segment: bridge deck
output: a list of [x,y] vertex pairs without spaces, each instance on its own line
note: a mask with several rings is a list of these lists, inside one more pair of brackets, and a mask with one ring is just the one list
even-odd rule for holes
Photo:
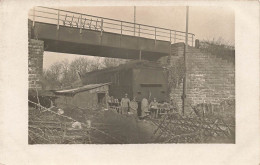
[[[32,34],[31,38],[35,38],[44,41],[45,45],[45,51],[77,54],[107,57],[131,59],[135,59],[139,58],[140,50],[141,52],[142,59],[155,60],[170,53],[170,47],[172,43],[185,41],[185,33],[180,31],[173,30],[141,24],[136,24],[129,22],[116,20],[108,18],[100,17],[51,8],[43,7],[37,7],[32,10],[32,14],[30,14],[32,23]],[[194,34],[188,33],[189,40],[191,45],[193,45]]]

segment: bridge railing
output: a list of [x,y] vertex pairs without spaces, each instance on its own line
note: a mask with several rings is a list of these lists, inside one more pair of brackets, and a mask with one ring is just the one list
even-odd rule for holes
[[[78,28],[80,33],[82,33],[82,29],[87,29],[91,30],[100,31],[101,35],[104,32],[118,33],[117,34],[133,36],[147,38],[157,40],[168,41],[172,43],[181,42],[185,42],[185,32],[164,28],[153,26],[136,23],[124,21],[108,18],[91,15],[74,12],[58,9],[46,7],[34,7],[29,13],[29,17],[33,22],[33,27],[36,22],[41,22],[53,24],[57,24],[57,30],[61,26],[66,26],[71,27]],[[192,33],[188,33],[188,44],[193,47],[195,40],[195,35]]]

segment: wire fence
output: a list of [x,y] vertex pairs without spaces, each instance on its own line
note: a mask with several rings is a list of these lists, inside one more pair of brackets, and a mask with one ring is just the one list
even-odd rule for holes
[[[115,137],[106,132],[95,127],[90,124],[81,122],[73,118],[54,111],[52,108],[47,108],[38,103],[28,100],[28,102],[36,106],[35,110],[42,114],[45,113],[43,116],[46,116],[46,112],[48,112],[56,116],[65,119],[63,120],[58,120],[51,121],[49,120],[45,120],[41,117],[33,116],[32,113],[29,117],[32,119],[29,119],[29,141],[33,144],[37,144],[41,143],[46,144],[46,143],[50,144],[73,143],[86,143],[90,144],[95,142],[96,143],[105,143],[104,139],[99,139],[99,136],[95,136],[96,132],[110,139],[115,143],[122,144],[123,142]],[[69,131],[78,131],[78,133],[72,133],[72,136],[69,136]],[[74,124],[74,128],[69,128]]]

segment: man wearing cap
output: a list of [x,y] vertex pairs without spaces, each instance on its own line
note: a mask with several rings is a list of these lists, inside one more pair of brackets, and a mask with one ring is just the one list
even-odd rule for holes
[[128,98],[128,94],[126,93],[124,98],[121,99],[121,113],[124,114],[128,114],[129,105],[130,103],[130,99]]
[[151,117],[153,118],[157,118],[158,112],[158,101],[157,103],[156,98],[154,98],[154,100],[150,103],[149,107],[151,112]]

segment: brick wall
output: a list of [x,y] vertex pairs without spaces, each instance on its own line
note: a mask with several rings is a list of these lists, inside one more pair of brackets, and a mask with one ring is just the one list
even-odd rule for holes
[[29,89],[34,89],[36,88],[41,89],[42,87],[40,82],[40,78],[42,74],[43,66],[43,60],[44,46],[44,42],[39,40],[31,39],[29,39],[29,44],[28,52],[29,50],[28,59],[28,64],[29,82]]
[[[189,47],[186,54],[187,60],[187,103],[195,106],[204,103],[208,104],[219,105],[224,101],[229,100],[235,100],[235,64],[219,57],[220,56],[213,55],[209,53],[202,52],[198,49],[193,47]],[[172,46],[172,55],[169,57],[167,57],[170,71],[169,77],[170,93],[170,98],[175,101],[181,110],[182,104],[182,99],[181,99],[183,88],[182,80],[183,74],[183,59],[184,43],[178,43],[173,45]],[[186,109],[188,109],[187,114],[191,109],[189,105],[188,105]]]

